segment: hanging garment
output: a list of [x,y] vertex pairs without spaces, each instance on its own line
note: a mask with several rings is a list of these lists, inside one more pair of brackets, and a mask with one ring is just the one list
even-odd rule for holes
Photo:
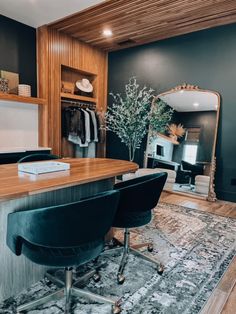
[[98,132],[97,121],[95,112],[87,108],[86,110],[91,113],[93,123],[94,131],[94,141],[97,142],[98,142]]
[[81,147],[88,147],[88,145],[90,142],[90,119],[89,114],[86,110],[82,109],[79,109],[79,110],[84,117],[84,125],[83,123],[84,135],[85,135],[83,139],[78,135],[74,135],[73,133],[70,133],[67,139],[75,144],[79,145]]
[[96,143],[94,142],[90,142],[92,143],[89,143],[87,151],[87,157],[90,158],[95,158],[96,156]]
[[86,137],[85,130],[85,122],[84,124],[85,118],[85,114],[78,109],[80,108],[74,107],[67,107],[69,108],[64,108],[62,112],[62,135],[63,137],[67,137],[70,135],[74,137],[75,136],[79,136],[81,140],[82,143],[85,143],[85,135]]
[[97,132],[98,142],[101,142],[102,138],[101,131],[102,133],[100,119],[101,118],[98,113],[95,113],[96,120],[97,124]]
[[82,109],[81,108],[82,113],[83,111],[85,115],[85,140],[88,144],[91,141],[90,136],[90,116],[88,112],[86,110]]
[[89,113],[90,123],[90,136],[91,142],[94,141],[94,127],[93,123],[92,114],[89,110],[86,111]]
[[96,143],[94,142],[90,142],[88,145],[88,147],[81,147],[78,145],[76,145],[75,150],[75,157],[78,158],[95,158],[96,156]]
[[92,158],[96,157],[96,146],[95,142],[98,142],[99,138],[99,118],[96,113],[88,108],[86,110],[75,106],[71,106],[63,109],[62,114],[62,136],[75,145],[75,156],[80,158],[87,157]]
[[69,135],[70,123],[71,111],[64,108],[62,111],[62,120],[61,124],[62,130],[62,137],[63,137],[67,138]]

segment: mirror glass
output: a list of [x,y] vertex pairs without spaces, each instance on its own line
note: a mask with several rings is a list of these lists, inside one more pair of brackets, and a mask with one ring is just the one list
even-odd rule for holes
[[168,177],[165,189],[173,192],[182,193],[215,201],[215,197],[213,185],[215,165],[215,150],[219,108],[220,104],[219,101],[220,98],[218,93],[199,89],[191,85],[182,85],[172,90],[157,96],[157,101],[162,101],[174,110],[172,118],[165,132],[159,133],[155,136],[149,137],[147,147],[147,157],[146,166],[149,168],[162,168],[167,169]]

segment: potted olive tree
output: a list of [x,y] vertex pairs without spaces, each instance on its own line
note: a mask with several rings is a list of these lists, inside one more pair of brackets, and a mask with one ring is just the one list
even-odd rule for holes
[[123,98],[120,94],[115,94],[111,93],[113,100],[111,107],[109,107],[105,117],[106,125],[106,129],[115,133],[127,147],[129,152],[129,160],[133,162],[136,150],[139,149],[144,137],[148,131],[149,126],[153,125],[153,129],[157,130],[159,125],[162,127],[170,121],[171,117],[171,113],[167,114],[163,110],[155,109],[155,102],[153,102],[154,96],[153,94],[154,90],[145,86],[140,88],[135,77],[131,77],[125,87],[125,93]]

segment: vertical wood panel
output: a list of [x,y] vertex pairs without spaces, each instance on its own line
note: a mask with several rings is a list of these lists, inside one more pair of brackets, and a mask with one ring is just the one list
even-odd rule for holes
[[[44,96],[48,102],[48,123],[45,122],[45,128],[48,128],[48,136],[47,141],[44,135],[44,143],[53,148],[53,153],[56,154],[61,155],[62,150],[61,135],[61,105],[60,101],[61,75],[61,64],[76,68],[81,70],[95,73],[97,76],[97,89],[96,91],[98,100],[97,109],[99,111],[105,112],[107,107],[107,53],[75,39],[50,28],[44,26],[38,29],[38,73],[39,97]],[[97,155],[99,157],[105,157],[105,142],[98,144]]]
[[46,101],[46,106],[39,106],[39,122],[38,120],[39,128],[39,146],[49,147],[48,146],[48,90],[48,84],[44,83],[48,81],[48,35],[47,30],[44,26],[37,30],[37,90],[37,96],[41,95]]

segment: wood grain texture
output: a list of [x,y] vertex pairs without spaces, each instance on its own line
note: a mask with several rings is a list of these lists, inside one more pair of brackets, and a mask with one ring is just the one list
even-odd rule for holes
[[0,265],[0,302],[7,298],[8,298],[17,294],[39,280],[43,279],[46,268],[37,264],[33,263],[25,257],[23,255],[19,256],[14,255],[6,245],[7,223],[7,217],[9,213],[21,210],[26,210],[58,205],[77,201],[84,197],[88,197],[100,192],[112,189],[114,181],[112,178],[81,185],[79,185],[63,189],[29,196],[18,199],[0,202]]
[[87,97],[79,95],[77,95],[66,93],[61,93],[61,98],[63,98],[73,100],[87,101],[90,102],[97,103],[97,99],[92,97]]
[[235,284],[225,304],[221,312],[221,314],[235,314],[236,310],[236,284]]
[[187,207],[191,209],[197,209],[203,211],[226,217],[235,218],[236,218],[236,203],[229,202],[218,200],[215,202],[210,202],[206,200],[201,199],[193,198],[190,196],[175,194],[174,193],[166,191],[162,193],[161,197],[161,201],[164,202],[181,206],[183,206]]
[[[38,124],[39,122],[39,145],[47,147],[49,142],[48,137],[49,136],[48,129],[48,84],[45,84],[45,79],[47,83],[48,77],[48,46],[47,33],[45,28],[37,29],[37,95],[46,99],[47,106],[41,107],[39,109]],[[41,79],[43,73],[43,80]]]
[[129,172],[135,172],[139,166],[132,162],[102,158],[83,158],[79,159],[73,158],[75,159],[59,159],[59,161],[70,163],[71,168],[67,171],[56,172],[38,175],[33,175],[22,172],[18,173],[17,164],[12,164],[0,165],[0,200],[7,200],[31,195],[44,192],[83,184],[110,178]]
[[[38,88],[39,96],[45,98],[48,104],[48,120],[44,119],[46,122],[45,128],[48,129],[48,134],[47,141],[42,135],[40,145],[52,147],[54,154],[62,155],[61,134],[61,105],[60,101],[61,83],[61,66],[67,66],[81,71],[93,73],[96,77],[96,97],[97,105],[96,110],[105,113],[107,106],[107,53],[100,50],[67,35],[60,33],[53,29],[44,26],[37,29],[38,73],[38,80],[39,84]],[[97,145],[97,157],[105,157],[105,141]]]
[[5,101],[16,102],[28,104],[44,105],[46,104],[46,100],[42,98],[32,97],[28,97],[16,95],[12,94],[0,93],[0,101]]
[[[222,313],[227,314],[231,313],[226,310],[230,308],[230,303],[226,304],[229,299],[229,298],[231,294],[232,302],[236,294],[235,295],[236,291],[232,291],[234,286],[235,286],[236,280],[236,256],[231,263],[223,277],[220,281],[216,288],[208,300],[201,312],[201,314],[211,314]],[[232,314],[236,312],[231,312]],[[222,309],[225,307],[225,310]]]
[[[128,1],[124,0],[108,0],[97,5],[50,24],[53,28],[83,41],[105,50],[110,51],[138,45],[197,31],[221,25],[224,25],[236,22],[236,2],[232,0],[132,0]],[[113,32],[113,36],[107,39],[103,34],[104,28],[110,28]],[[126,40],[127,44],[120,44]]]

